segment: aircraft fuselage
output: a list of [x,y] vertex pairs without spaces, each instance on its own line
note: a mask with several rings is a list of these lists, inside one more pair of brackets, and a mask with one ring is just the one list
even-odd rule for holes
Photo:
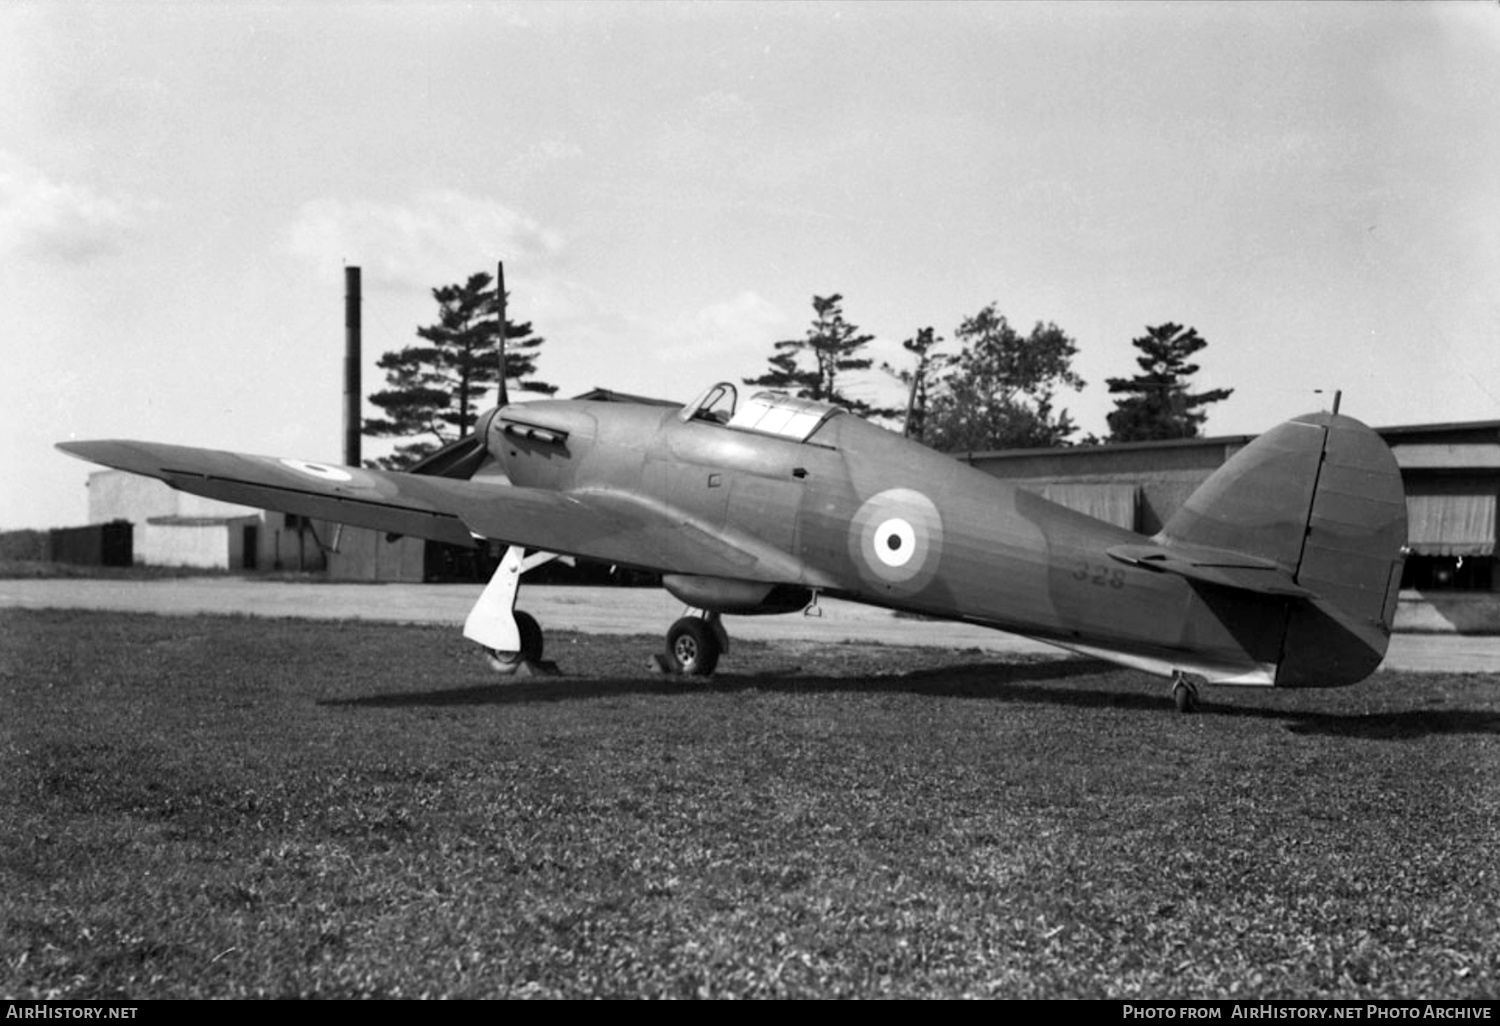
[[[673,569],[673,550],[696,533],[749,538],[769,555],[744,567],[747,579],[776,578],[841,597],[938,617],[973,622],[1139,663],[1146,669],[1180,668],[1250,683],[1271,683],[1286,615],[1285,603],[1199,588],[1184,579],[1125,565],[1106,554],[1110,547],[1144,540],[1132,531],[1074,512],[853,416],[834,414],[804,441],[683,417],[675,410],[623,404],[548,402],[509,409],[567,433],[565,443],[506,434],[495,423],[489,444],[514,484],[587,493],[612,490],[667,508],[677,527],[662,534],[657,568]],[[781,553],[790,558],[787,569],[762,565]]]

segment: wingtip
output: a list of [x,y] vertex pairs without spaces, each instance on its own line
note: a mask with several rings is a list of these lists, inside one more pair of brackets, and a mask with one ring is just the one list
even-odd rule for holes
[[121,440],[89,440],[85,441],[70,441],[54,443],[56,449],[75,458],[105,466],[123,467],[122,460],[128,461],[133,451],[134,443]]
[[87,454],[91,447],[98,444],[94,442],[80,441],[67,441],[54,443],[54,448],[72,457],[88,460],[92,458]]

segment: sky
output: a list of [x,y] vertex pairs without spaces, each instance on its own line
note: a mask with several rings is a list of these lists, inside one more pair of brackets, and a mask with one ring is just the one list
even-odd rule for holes
[[[595,386],[686,401],[712,382],[761,374],[776,340],[806,336],[814,295],[842,294],[845,317],[875,338],[868,355],[901,365],[901,341],[928,325],[952,343],[955,327],[991,302],[1018,327],[1053,321],[1075,338],[1084,389],[1058,397],[1086,433],[1107,434],[1108,378],[1135,374],[1133,339],[1167,320],[1195,327],[1206,341],[1194,387],[1235,389],[1209,412],[1206,434],[1254,434],[1342,395],[1342,411],[1376,426],[1500,419],[1500,5],[1493,3],[441,3],[92,3],[9,0],[0,14],[0,530],[85,523],[89,466],[53,450],[57,440],[124,437],[336,462],[342,449],[343,266],[362,267],[365,392],[382,387],[375,361],[437,318],[431,290],[505,263],[511,315],[544,336],[537,375],[571,396]],[[900,387],[876,370],[851,383],[857,397],[899,403]]]

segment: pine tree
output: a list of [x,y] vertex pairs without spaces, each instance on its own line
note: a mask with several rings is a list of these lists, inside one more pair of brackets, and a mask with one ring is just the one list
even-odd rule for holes
[[926,424],[933,394],[939,384],[943,370],[953,361],[951,356],[932,351],[944,341],[930,326],[921,329],[912,337],[902,342],[903,348],[917,359],[913,369],[898,369],[887,363],[881,367],[908,388],[908,399],[903,426],[903,435],[920,442],[924,440]]
[[1122,394],[1107,417],[1111,442],[1122,442],[1197,437],[1207,415],[1198,408],[1230,397],[1233,389],[1217,389],[1195,394],[1188,393],[1188,379],[1199,371],[1200,367],[1187,361],[1208,344],[1193,328],[1185,328],[1172,322],[1153,327],[1147,326],[1147,334],[1132,341],[1132,345],[1143,353],[1136,361],[1142,372],[1130,379],[1112,378],[1107,380],[1109,392]]
[[[805,338],[779,341],[774,344],[777,353],[768,359],[771,368],[760,377],[742,379],[745,384],[787,391],[799,397],[836,404],[862,416],[889,415],[895,411],[880,409],[842,393],[839,376],[871,368],[873,360],[855,355],[875,337],[869,334],[861,334],[856,326],[846,321],[841,308],[842,296],[835,294],[827,297],[813,296],[815,316]],[[811,367],[803,367],[799,359],[806,354],[812,356]]]
[[[386,416],[365,420],[364,431],[372,436],[415,439],[397,446],[393,455],[372,462],[387,469],[401,469],[468,433],[481,410],[484,394],[498,383],[498,328],[497,297],[490,274],[476,273],[463,284],[432,289],[440,310],[437,324],[419,328],[416,334],[427,343],[385,353],[377,363],[386,373],[387,388],[368,397]],[[552,395],[557,387],[531,379],[543,338],[533,335],[531,324],[506,320],[506,377],[521,391]]]
[[787,340],[775,343],[775,347],[780,351],[768,358],[769,369],[759,377],[742,379],[744,384],[764,387],[804,397],[812,397],[821,393],[821,382],[816,370],[799,369],[797,357],[804,344],[803,340]]

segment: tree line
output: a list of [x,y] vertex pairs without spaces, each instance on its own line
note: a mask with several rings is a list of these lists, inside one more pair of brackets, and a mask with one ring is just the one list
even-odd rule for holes
[[[842,406],[859,415],[897,423],[905,435],[941,451],[962,452],[1071,445],[1078,428],[1067,410],[1058,408],[1059,393],[1083,389],[1085,382],[1071,369],[1077,342],[1054,322],[1037,322],[1027,334],[1014,327],[993,302],[959,323],[951,346],[928,325],[901,343],[911,360],[906,367],[881,366],[908,390],[905,408],[879,407],[850,394],[851,383],[875,368],[865,350],[874,337],[845,318],[842,295],[813,296],[813,319],[803,337],[774,342],[765,373],[741,382]],[[500,304],[493,277],[481,271],[461,283],[431,290],[439,309],[436,323],[416,329],[420,343],[384,354],[377,365],[386,372],[386,387],[368,397],[385,415],[364,420],[364,431],[372,437],[401,439],[392,455],[371,462],[386,469],[401,469],[468,433],[480,411],[479,402],[500,382]],[[1230,388],[1192,393],[1189,380],[1201,368],[1190,360],[1208,344],[1195,329],[1166,321],[1133,340],[1139,374],[1106,380],[1110,393],[1117,396],[1106,438],[1085,438],[1083,444],[1197,437],[1207,417],[1206,407],[1231,395]],[[504,326],[504,374],[511,390],[549,397],[558,389],[536,377],[538,352],[545,340],[529,324],[507,320]]]
[[[1074,339],[1053,322],[1038,322],[1024,335],[991,303],[963,321],[954,332],[956,351],[941,351],[945,340],[929,325],[901,343],[913,362],[901,369],[884,363],[881,368],[906,386],[908,397],[904,410],[877,407],[847,393],[848,375],[872,369],[873,361],[861,353],[873,338],[845,319],[841,295],[813,296],[814,319],[803,338],[777,341],[766,372],[743,383],[788,391],[801,397],[835,403],[863,416],[899,420],[905,435],[944,452],[962,452],[1069,445],[1078,428],[1066,409],[1057,409],[1059,391],[1083,389],[1085,382],[1071,367],[1078,350]],[[1204,408],[1231,395],[1231,388],[1191,393],[1189,379],[1201,369],[1189,360],[1208,344],[1195,329],[1170,322],[1146,328],[1146,334],[1133,340],[1140,372],[1131,378],[1107,378],[1109,392],[1118,396],[1107,420],[1111,433],[1104,439],[1090,437],[1085,444],[1197,437],[1208,416]]]

